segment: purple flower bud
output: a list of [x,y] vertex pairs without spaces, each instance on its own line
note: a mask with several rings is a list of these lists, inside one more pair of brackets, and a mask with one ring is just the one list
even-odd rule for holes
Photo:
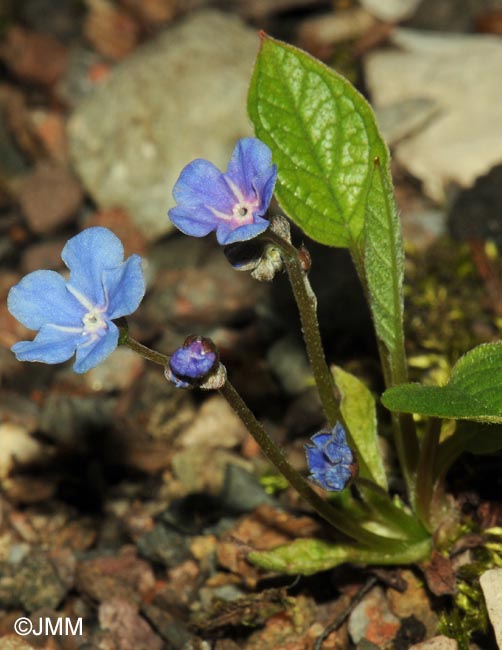
[[171,357],[165,372],[167,379],[173,383],[179,388],[185,388],[198,385],[214,370],[218,362],[218,357],[216,349],[213,343],[209,339],[198,336],[190,336],[185,341],[182,347],[178,348]]
[[174,225],[186,234],[198,237],[202,237],[215,230],[218,242],[223,245],[251,239],[265,231],[270,223],[264,216],[270,204],[277,176],[277,166],[272,164],[272,154],[267,145],[255,138],[243,138],[237,143],[225,173],[220,172],[211,162],[203,159],[194,160],[183,169],[172,193],[178,205],[169,211],[169,216]]
[[340,491],[344,489],[351,478],[357,476],[357,462],[353,453],[347,443],[345,430],[341,424],[337,423],[331,431],[324,430],[314,435],[311,439],[313,445],[307,444],[305,447],[307,462],[310,472],[309,478],[328,491]]

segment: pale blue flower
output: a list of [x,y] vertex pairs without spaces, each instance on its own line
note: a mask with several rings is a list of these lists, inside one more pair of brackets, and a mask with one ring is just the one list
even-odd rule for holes
[[68,241],[60,255],[70,271],[69,279],[65,280],[59,273],[47,270],[36,271],[29,274],[10,290],[8,297],[8,308],[12,315],[29,329],[39,330],[33,341],[20,341],[11,348],[19,361],[35,361],[51,364],[63,362],[69,359],[76,353],[76,359],[73,368],[78,373],[83,373],[92,368],[108,357],[118,344],[119,330],[112,321],[135,311],[143,298],[145,291],[145,284],[139,255],[133,255],[123,262],[124,252],[120,241],[108,228],[94,227],[85,230]]
[[214,164],[204,159],[194,160],[183,169],[173,191],[173,195],[178,205],[169,211],[169,216],[174,225],[186,234],[198,237],[203,237],[215,229],[218,242],[224,245],[253,238],[265,231],[269,225],[269,221],[263,218],[270,204],[277,176],[277,166],[272,164],[272,154],[267,145],[255,138],[243,138],[237,143],[229,163],[226,173],[220,172]]

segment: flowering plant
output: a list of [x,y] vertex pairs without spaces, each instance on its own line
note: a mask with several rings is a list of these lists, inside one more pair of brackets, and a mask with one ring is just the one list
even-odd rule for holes
[[[258,442],[267,458],[324,520],[345,536],[343,543],[303,539],[267,552],[252,552],[248,559],[269,570],[309,574],[349,561],[382,565],[428,560],[434,547],[451,544],[458,534],[457,517],[449,517],[452,503],[445,497],[444,478],[449,467],[476,435],[490,436],[492,424],[502,424],[502,342],[487,343],[467,352],[457,363],[446,386],[409,384],[403,325],[403,283],[404,255],[390,172],[388,150],[380,135],[370,106],[346,80],[316,60],[289,45],[264,36],[250,86],[248,109],[257,137],[239,140],[224,174],[209,161],[197,159],[184,168],[173,190],[177,205],[168,212],[173,223],[185,234],[202,237],[215,230],[217,241],[238,256],[240,243],[253,239],[258,252],[236,267],[252,271],[256,279],[268,280],[285,267],[298,307],[307,351],[327,425],[306,446],[308,478],[294,469],[230,383],[213,343],[199,336],[192,336],[169,357],[138,344],[116,320],[135,311],[144,295],[145,286],[138,255],[123,261],[123,249],[117,238],[105,228],[91,228],[70,239],[61,255],[70,272],[69,280],[51,271],[32,272],[11,289],[8,300],[9,311],[27,327],[39,331],[34,340],[15,343],[13,350],[19,360],[59,363],[75,355],[74,371],[82,373],[104,360],[120,342],[165,367],[165,377],[179,388],[217,389],[225,397]],[[317,301],[308,279],[310,258],[305,249],[293,246],[285,218],[267,215],[274,189],[283,211],[305,233],[322,244],[349,249],[368,300],[377,338],[385,390],[380,400],[387,409],[396,460],[394,467],[383,463],[380,446],[375,398],[358,378],[336,367],[333,371],[326,362],[316,315]],[[449,436],[441,439],[441,419],[472,422],[449,431]],[[401,480],[389,482],[389,474]]]

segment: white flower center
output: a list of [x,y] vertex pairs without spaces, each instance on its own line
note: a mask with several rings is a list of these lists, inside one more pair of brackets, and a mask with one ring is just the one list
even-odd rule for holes
[[85,314],[82,320],[84,327],[83,334],[90,334],[91,336],[102,335],[107,328],[107,324],[103,316],[104,308],[95,307]]

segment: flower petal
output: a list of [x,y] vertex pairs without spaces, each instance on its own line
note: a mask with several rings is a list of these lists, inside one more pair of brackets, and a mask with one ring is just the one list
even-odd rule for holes
[[351,477],[351,473],[349,469],[342,465],[338,465],[327,469],[324,475],[325,483],[330,491],[341,491],[344,489]]
[[61,256],[66,265],[70,270],[69,285],[78,292],[94,306],[104,306],[106,301],[102,282],[103,272],[118,267],[123,261],[123,247],[121,242],[109,229],[102,227],[92,227],[83,231],[68,241],[63,250]]
[[16,285],[11,288],[8,295],[7,305],[10,312],[15,318],[28,328],[36,330],[47,324],[61,325],[73,327],[81,327],[85,310],[82,306],[67,289],[65,280],[60,274],[53,271],[41,270],[30,273],[26,276]]
[[22,341],[17,343],[11,348],[19,361],[36,361],[48,364],[54,364],[64,362],[73,356],[78,343],[81,339],[81,331],[71,332],[62,330],[56,326],[48,325],[43,325],[33,341]]
[[211,162],[201,159],[196,159],[187,165],[182,171],[173,189],[173,195],[177,203],[186,207],[198,208],[204,206],[208,208],[213,208],[231,216],[233,208],[236,203],[236,198],[225,181],[224,176]]
[[258,208],[254,214],[259,215],[265,214],[269,207],[273,194],[277,178],[277,165],[272,165],[269,171],[256,178],[254,185],[256,193],[260,198],[260,203]]
[[233,223],[224,221],[220,221],[217,228],[217,237],[218,243],[225,245],[237,242],[246,241],[251,239],[257,236],[269,228],[270,223],[268,220],[261,217],[255,217],[254,222],[249,224],[235,227]]
[[178,206],[169,210],[168,215],[173,224],[183,233],[189,235],[196,237],[204,237],[217,227],[219,220],[217,216],[204,207],[198,208],[182,206]]
[[322,451],[311,445],[305,445],[305,449],[309,470],[313,473],[316,471],[324,470],[326,466],[326,460]]
[[[266,210],[270,201],[278,169],[272,163],[272,153],[268,146],[256,138],[242,138],[237,144],[233,152],[225,175],[236,185],[240,188],[246,198],[250,200],[257,196],[261,198],[265,187],[267,187],[268,200],[265,209]],[[265,201],[259,201],[261,205]]]
[[311,440],[318,449],[323,450],[326,443],[330,440],[331,436],[331,431],[322,431],[317,433],[311,437]]
[[116,348],[118,344],[119,331],[113,322],[109,322],[107,331],[105,335],[98,338],[95,342],[79,345],[77,348],[76,360],[73,366],[73,370],[79,374],[84,373],[97,365],[109,356]]
[[140,255],[132,255],[127,261],[116,268],[111,270],[105,270],[103,274],[103,282],[108,298],[108,302],[107,315],[109,319],[113,319],[130,314],[137,309],[145,293],[145,282],[142,267],[142,261]]

